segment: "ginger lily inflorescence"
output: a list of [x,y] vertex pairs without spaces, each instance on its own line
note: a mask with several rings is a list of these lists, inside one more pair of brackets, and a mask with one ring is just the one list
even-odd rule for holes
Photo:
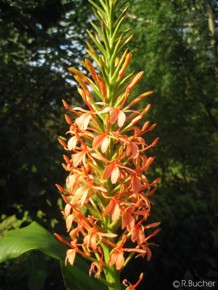
[[[149,109],[150,105],[136,111],[135,106],[153,92],[149,91],[137,96],[129,95],[143,76],[143,72],[134,73],[126,71],[133,55],[126,46],[133,36],[127,31],[119,32],[126,15],[126,8],[122,10],[118,0],[89,0],[92,6],[100,25],[92,24],[94,32],[87,31],[91,41],[87,43],[87,52],[89,56],[83,63],[86,73],[73,68],[68,68],[79,85],[78,91],[85,106],[81,107],[71,107],[67,102],[63,101],[64,106],[70,112],[64,117],[69,125],[68,138],[59,138],[60,143],[70,153],[64,156],[63,167],[69,174],[66,180],[66,188],[56,185],[62,193],[63,199],[66,204],[62,212],[66,220],[66,226],[70,239],[66,241],[56,233],[57,238],[69,246],[66,255],[66,263],[74,264],[75,256],[79,255],[90,261],[90,273],[107,285],[109,289],[120,290],[119,273],[131,259],[136,256],[147,257],[148,261],[151,257],[150,238],[157,234],[160,229],[155,229],[148,234],[148,229],[158,227],[159,221],[151,224],[146,223],[150,213],[151,207],[150,196],[154,193],[158,179],[151,181],[145,176],[154,158],[147,155],[147,150],[156,145],[158,138],[148,144],[146,140],[146,134],[154,129],[155,125],[143,120]],[[134,286],[124,279],[123,284],[130,290],[135,288],[142,279],[141,274],[139,280]]]

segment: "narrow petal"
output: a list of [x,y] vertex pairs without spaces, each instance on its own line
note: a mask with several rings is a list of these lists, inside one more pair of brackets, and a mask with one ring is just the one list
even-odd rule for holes
[[70,249],[68,250],[67,251],[66,258],[65,261],[65,265],[68,261],[71,265],[73,265],[75,260],[76,254],[76,253],[75,249]]
[[115,206],[113,210],[112,217],[112,221],[115,221],[119,219],[120,217],[121,211],[120,207],[118,203],[115,203]]
[[121,127],[124,125],[126,118],[126,116],[124,112],[123,111],[119,111],[118,118],[118,126]]
[[112,211],[115,205],[115,203],[113,199],[111,200],[110,201],[105,210],[103,213],[103,216],[105,216],[109,215]]
[[140,191],[142,187],[142,185],[140,181],[135,174],[134,176],[133,174],[132,181],[132,189],[134,193],[136,193]]
[[116,166],[115,166],[111,174],[111,180],[112,184],[118,183],[117,182],[118,178],[120,174],[119,168]]
[[114,108],[114,109],[111,110],[110,117],[110,123],[113,124],[115,123],[118,118],[119,112],[119,110]]
[[87,152],[82,151],[80,152],[79,152],[73,155],[72,158],[73,162],[73,166],[77,167],[84,157],[86,153]]
[[117,254],[116,266],[116,270],[118,270],[118,271],[123,267],[124,263],[124,256],[122,251],[119,251],[118,256]]
[[120,71],[119,72],[119,78],[122,78],[128,65],[129,65],[129,63],[132,57],[132,53],[128,53],[125,59],[125,61]]
[[105,153],[107,151],[109,144],[109,139],[106,135],[102,141],[101,148],[102,153]]
[[107,179],[112,173],[114,169],[115,165],[116,164],[112,163],[107,166],[106,167],[103,173],[103,179]]
[[139,81],[142,77],[144,73],[143,71],[142,71],[138,73],[133,79],[128,86],[128,90],[131,90]]
[[76,179],[76,176],[71,174],[71,175],[68,176],[66,180],[66,187],[69,189],[73,187],[75,183]]
[[72,215],[68,215],[66,219],[66,223],[67,231],[69,232],[71,228],[73,220],[73,215],[71,214]]
[[75,149],[76,146],[78,141],[76,137],[77,136],[74,136],[70,138],[67,144],[68,149],[71,150]]
[[90,121],[90,120],[92,117],[90,113],[87,113],[83,114],[75,120],[76,123],[81,130],[86,130]]
[[105,137],[105,135],[103,134],[96,136],[93,141],[92,148],[94,150],[98,149],[98,148],[101,144],[103,140]]

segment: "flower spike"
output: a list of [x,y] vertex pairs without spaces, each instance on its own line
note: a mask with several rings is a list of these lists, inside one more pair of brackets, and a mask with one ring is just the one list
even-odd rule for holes
[[[156,124],[150,124],[147,120],[141,123],[150,108],[149,103],[142,109],[137,110],[136,105],[154,92],[150,91],[134,97],[134,89],[142,78],[144,73],[142,71],[135,74],[126,72],[133,55],[128,49],[127,45],[132,37],[128,30],[121,32],[122,24],[125,18],[126,10],[118,0],[89,0],[99,24],[93,23],[93,32],[87,31],[90,40],[87,44],[87,52],[89,57],[82,61],[88,75],[74,68],[68,68],[78,84],[78,91],[87,108],[71,107],[67,102],[63,101],[64,106],[69,113],[64,116],[69,127],[66,138],[60,137],[59,142],[68,153],[64,155],[64,168],[67,172],[66,188],[57,184],[58,189],[61,193],[65,206],[62,212],[66,225],[66,230],[69,235],[69,242],[56,233],[57,238],[68,246],[65,262],[73,265],[77,254],[88,260],[91,264],[89,274],[94,276],[108,285],[109,290],[122,290],[118,274],[133,257],[147,257],[148,261],[151,257],[151,248],[153,244],[148,241],[160,231],[156,228],[151,234],[150,229],[159,227],[159,222],[148,223],[147,220],[150,215],[152,205],[150,198],[155,191],[159,180],[149,181],[147,172],[155,157],[146,155],[150,148],[156,146],[158,138],[148,144],[146,140],[147,134],[155,128]],[[144,274],[141,274],[138,281],[133,285],[124,279],[123,283],[127,290],[134,290],[142,280]]]

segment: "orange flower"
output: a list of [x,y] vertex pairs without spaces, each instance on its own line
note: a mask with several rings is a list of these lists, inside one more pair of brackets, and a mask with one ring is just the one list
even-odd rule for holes
[[111,253],[109,262],[108,263],[109,266],[115,265],[116,266],[116,270],[118,271],[123,267],[125,259],[124,261],[124,250],[122,249],[116,249]]
[[116,162],[112,162],[112,163],[108,165],[105,169],[103,173],[103,179],[108,179],[111,175],[111,183],[113,184],[117,183],[118,177],[119,179],[120,171],[118,165],[117,166]]
[[118,200],[115,200],[115,198],[112,198],[106,208],[104,212],[103,211],[103,216],[111,215],[112,221],[115,221],[119,219],[121,214],[121,208]]
[[98,149],[99,146],[101,146],[101,150],[103,154],[104,153],[107,151],[109,144],[109,140],[108,135],[107,133],[103,133],[100,135],[96,136],[93,140],[92,149],[94,150]]
[[143,278],[143,273],[141,273],[138,281],[133,285],[125,279],[123,281],[123,285],[128,286],[126,289],[127,290],[135,290],[136,288],[142,280]]
[[121,110],[118,108],[111,108],[110,111],[110,123],[113,124],[118,120],[118,126],[121,127],[124,125],[126,118],[126,116],[123,110]]
[[97,246],[101,241],[102,237],[108,237],[113,238],[117,236],[117,234],[109,233],[105,233],[99,232],[97,228],[96,229],[95,227],[88,231],[90,232],[84,237],[84,245],[88,248],[86,249],[90,250],[90,248],[95,252],[97,248]]
[[[68,249],[66,254],[65,263],[66,265],[68,261],[71,265],[73,265],[75,260],[76,254],[76,249]],[[75,239],[74,242],[76,241]]]

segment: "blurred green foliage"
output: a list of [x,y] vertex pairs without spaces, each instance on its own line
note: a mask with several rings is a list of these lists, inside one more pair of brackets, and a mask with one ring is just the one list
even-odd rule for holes
[[[155,290],[160,289],[166,290],[173,289],[172,281],[186,279],[215,281],[218,286],[218,231],[216,226],[218,221],[218,173],[218,62],[217,41],[218,1],[210,0],[172,0],[168,1],[154,0],[130,0],[126,23],[126,27],[132,27],[135,36],[130,45],[134,53],[130,68],[136,71],[145,70],[145,75],[139,91],[154,90],[155,94],[148,101],[153,105],[147,119],[159,124],[152,135],[160,136],[160,141],[156,149],[152,152],[157,158],[150,176],[161,176],[161,183],[153,198],[154,203],[152,219],[162,221],[162,231],[155,239],[159,246],[153,248],[153,257],[150,263],[140,259],[130,263],[125,273],[131,281],[137,280],[138,271],[145,272],[145,277],[139,289]],[[92,13],[86,0],[75,0],[67,1],[55,0],[27,1],[2,0],[0,4],[0,105],[0,140],[0,210],[1,215],[0,234],[3,235],[7,230],[25,225],[34,219],[52,231],[65,232],[60,212],[61,202],[58,193],[54,186],[55,182],[62,184],[66,175],[61,167],[63,150],[58,146],[57,135],[63,135],[67,128],[64,120],[61,99],[65,99],[70,102],[78,103],[76,89],[67,72],[68,65],[80,68],[80,60],[84,58],[86,35],[85,28],[89,28]],[[3,265],[0,270],[0,274],[5,277],[5,273],[19,273],[14,261]],[[18,289],[18,282],[8,276],[2,289]],[[28,283],[21,277],[20,289],[28,289]],[[47,280],[51,279],[56,270],[55,266],[51,266],[54,271],[47,271]]]

